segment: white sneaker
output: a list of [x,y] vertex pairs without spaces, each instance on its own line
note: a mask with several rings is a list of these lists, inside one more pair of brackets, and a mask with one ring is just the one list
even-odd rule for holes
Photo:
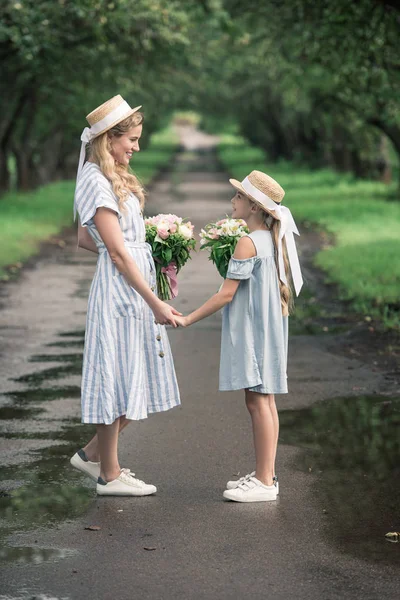
[[[255,471],[253,471],[253,472],[244,476],[237,480],[232,480],[227,482],[226,490],[236,489],[240,483],[241,483],[251,477],[255,477]],[[276,487],[277,495],[279,495],[279,486],[278,477],[274,475],[273,479],[275,487]]]
[[267,486],[254,477],[248,477],[234,489],[224,491],[223,497],[230,500],[238,502],[259,502],[272,501],[277,499],[277,491],[275,485]]
[[134,477],[135,474],[124,468],[121,471],[119,477],[109,482],[105,482],[100,476],[96,487],[97,495],[124,496],[145,496],[157,493],[157,488],[153,485],[148,484]]
[[100,475],[100,462],[93,462],[88,460],[84,451],[81,449],[70,458],[70,463],[73,467],[89,476],[89,477],[95,481],[97,481]]

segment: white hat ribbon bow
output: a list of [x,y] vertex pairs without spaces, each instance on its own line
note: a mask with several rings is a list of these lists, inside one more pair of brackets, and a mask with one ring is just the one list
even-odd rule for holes
[[[89,127],[85,127],[80,137],[81,141],[81,146],[77,174],[77,180],[79,176],[84,164],[86,153],[86,144],[90,142],[96,136],[93,132]],[[76,204],[74,200],[74,222],[76,218],[76,211],[77,213]]]
[[281,223],[280,229],[278,251],[279,279],[286,285],[288,285],[284,264],[282,239],[285,238],[292,278],[297,297],[299,295],[303,282],[296,246],[293,234],[300,235],[290,210],[285,206],[280,205],[275,202],[266,194],[253,185],[247,176],[241,183],[243,188],[250,196],[261,204],[270,211],[274,211]]
[[287,281],[284,263],[282,241],[285,238],[289,262],[294,286],[297,295],[298,297],[303,284],[303,280],[295,242],[293,234],[300,235],[290,210],[287,206],[276,205],[274,209],[281,222],[279,236],[278,258],[279,270],[279,275],[282,282],[287,285]]

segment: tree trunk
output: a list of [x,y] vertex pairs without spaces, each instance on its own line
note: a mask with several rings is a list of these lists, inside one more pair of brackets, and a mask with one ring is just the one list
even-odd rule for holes
[[[368,120],[369,124],[370,124],[376,127],[386,134],[391,141],[396,151],[399,162],[400,164],[400,126],[395,124],[396,125],[391,125],[382,120],[378,118]],[[398,183],[399,195],[400,200],[400,168],[399,170],[399,179]]]
[[0,194],[9,190],[10,186],[10,174],[8,166],[8,154],[5,148],[0,147]]

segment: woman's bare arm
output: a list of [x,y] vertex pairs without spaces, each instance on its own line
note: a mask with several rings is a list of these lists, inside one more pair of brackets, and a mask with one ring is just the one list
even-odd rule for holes
[[98,254],[98,250],[96,245],[93,239],[90,235],[86,227],[83,227],[79,221],[78,224],[78,247],[85,249]]
[[94,221],[97,229],[103,241],[114,264],[127,281],[144,299],[154,313],[156,322],[163,324],[170,324],[176,327],[174,316],[181,314],[165,302],[162,301],[153,293],[134,260],[126,249],[116,213],[106,207],[101,207],[95,212]]

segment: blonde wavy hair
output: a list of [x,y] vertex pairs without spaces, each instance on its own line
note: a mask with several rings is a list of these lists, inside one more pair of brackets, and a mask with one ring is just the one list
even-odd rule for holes
[[113,190],[118,200],[119,207],[123,211],[125,203],[131,193],[135,194],[139,201],[142,212],[143,212],[145,201],[145,194],[143,186],[128,166],[122,165],[116,162],[111,153],[111,139],[114,137],[119,137],[126,133],[131,129],[143,123],[145,117],[142,113],[137,111],[104,133],[95,138],[91,143],[89,153],[90,159],[96,163],[100,168],[105,177],[111,182]]
[[289,285],[284,284],[279,277],[278,249],[279,247],[279,235],[281,222],[270,213],[260,208],[260,205],[249,199],[251,204],[259,208],[263,216],[263,223],[271,233],[274,246],[274,254],[275,262],[278,274],[282,312],[283,316],[288,316],[292,311],[294,307],[291,276],[290,267],[285,239],[282,240],[284,266],[287,280]]

